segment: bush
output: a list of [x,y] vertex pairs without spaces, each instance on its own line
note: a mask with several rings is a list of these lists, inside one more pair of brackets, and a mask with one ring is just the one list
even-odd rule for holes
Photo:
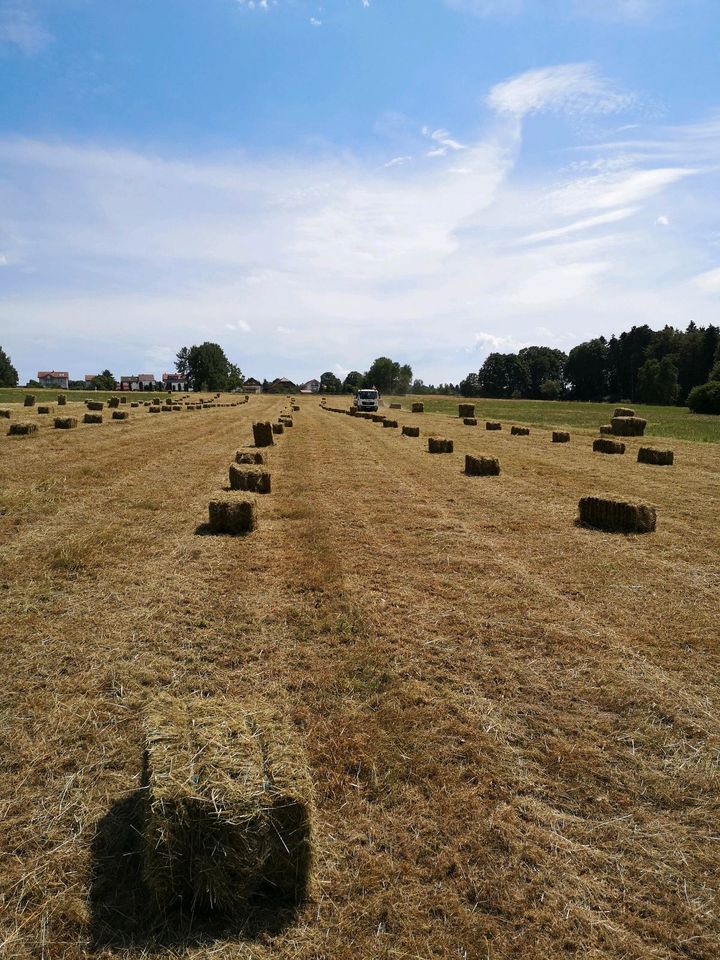
[[695,413],[714,414],[720,414],[720,381],[712,381],[695,387],[691,391],[687,399],[687,404],[691,411]]

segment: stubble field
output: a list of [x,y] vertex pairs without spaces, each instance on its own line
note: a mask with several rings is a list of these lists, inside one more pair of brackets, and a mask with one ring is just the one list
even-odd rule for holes
[[[471,427],[440,413],[392,412],[400,422],[420,425],[421,438],[321,409],[316,398],[302,398],[294,424],[268,453],[274,493],[260,499],[259,528],[245,539],[202,535],[208,501],[223,489],[235,450],[252,445],[252,420],[274,419],[286,403],[264,395],[243,406],[151,416],[141,407],[126,421],[55,432],[46,422],[34,437],[0,437],[0,638],[3,662],[1,955],[16,959],[186,957],[190,960],[352,960],[372,958],[714,958],[720,954],[719,708],[720,468],[716,445],[670,440],[677,462],[670,469],[637,464],[634,437],[624,457],[592,454],[590,429],[576,429],[569,445],[553,445],[547,428],[523,437]],[[133,802],[141,783],[143,705],[159,690],[269,702],[285,711],[304,741],[317,799],[317,896],[297,914],[239,916],[231,927],[177,922],[171,930],[154,927],[139,878]],[[644,536],[609,534],[575,526],[578,498],[591,493],[639,497],[658,509],[658,532]],[[465,452],[499,456],[501,476],[472,478],[461,473]],[[453,455],[427,454],[430,432],[455,439]]]

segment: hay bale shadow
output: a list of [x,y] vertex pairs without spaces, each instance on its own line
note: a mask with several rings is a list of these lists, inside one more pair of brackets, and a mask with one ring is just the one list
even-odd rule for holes
[[279,934],[297,919],[298,906],[281,898],[271,889],[261,892],[242,912],[231,917],[212,913],[203,913],[180,907],[163,912],[159,910],[143,879],[143,834],[146,790],[140,789],[114,803],[110,810],[98,821],[91,847],[91,869],[89,898],[91,943],[93,950],[128,950],[181,949],[230,940],[253,940]]

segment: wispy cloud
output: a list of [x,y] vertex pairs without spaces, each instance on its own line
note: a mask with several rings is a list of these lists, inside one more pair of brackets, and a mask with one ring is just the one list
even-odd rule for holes
[[0,51],[4,47],[14,47],[20,50],[24,55],[29,57],[37,55],[51,43],[53,39],[52,35],[43,26],[29,0],[8,0],[0,5]]
[[525,72],[495,85],[491,90],[487,99],[489,106],[500,114],[521,118],[531,114],[550,112],[570,114],[608,114],[627,109],[633,102],[633,95],[617,90],[612,82],[602,76],[593,63],[570,63]]
[[[517,172],[522,117],[566,99],[555,84],[532,96],[519,96],[515,78],[494,88],[497,113],[485,136],[457,139],[441,128],[429,128],[425,142],[446,146],[447,155],[427,157],[422,149],[411,163],[354,158],[342,151],[317,157],[200,157],[182,161],[153,153],[14,139],[0,140],[0,160],[4,173],[0,228],[5,265],[0,315],[5,347],[30,374],[41,343],[49,364],[95,367],[109,363],[108,352],[129,367],[165,343],[218,339],[247,372],[273,373],[269,358],[275,357],[288,375],[308,376],[336,367],[363,367],[378,351],[409,360],[425,380],[460,378],[473,363],[466,352],[536,342],[539,329],[562,330],[574,339],[618,329],[640,317],[655,324],[711,321],[717,313],[716,260],[708,241],[718,183],[716,164],[699,160],[710,151],[711,133],[700,126],[628,131],[643,148],[595,144],[592,155],[577,165],[550,154],[551,173]],[[680,162],[682,139],[703,146],[687,165]],[[93,335],[100,324],[123,331],[112,344]],[[656,228],[660,216],[673,223],[672,231]],[[692,190],[692,204],[677,193]]]

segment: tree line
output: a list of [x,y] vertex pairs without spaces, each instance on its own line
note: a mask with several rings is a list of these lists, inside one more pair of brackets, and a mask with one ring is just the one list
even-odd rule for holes
[[699,412],[720,413],[720,328],[712,325],[700,328],[692,321],[684,331],[668,326],[656,332],[647,325],[637,326],[608,340],[603,336],[579,344],[568,352],[541,346],[529,346],[515,353],[491,353],[477,373],[470,373],[459,385],[460,395],[500,398],[569,399],[583,401],[632,402],[686,405]]

